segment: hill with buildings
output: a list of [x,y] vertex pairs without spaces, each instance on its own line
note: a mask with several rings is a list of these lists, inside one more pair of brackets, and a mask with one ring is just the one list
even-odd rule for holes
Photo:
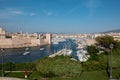
[[120,29],[116,29],[114,30],[110,30],[103,33],[106,33],[115,32],[119,33],[120,31]]

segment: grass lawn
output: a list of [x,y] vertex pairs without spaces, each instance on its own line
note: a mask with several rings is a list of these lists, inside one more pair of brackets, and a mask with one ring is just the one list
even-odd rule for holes
[[[20,78],[24,78],[24,72],[8,72],[4,73],[4,76],[7,77],[11,77]],[[2,72],[0,70],[0,75],[1,73],[0,78],[2,76]]]
[[120,68],[116,69],[114,69],[112,70],[113,76],[113,78],[119,79],[118,78],[120,79]]
[[41,79],[41,75],[37,72],[31,72],[28,77],[28,80],[32,80],[35,79],[40,80]]
[[[39,74],[41,73],[35,72],[33,72],[29,73],[28,80],[34,80],[32,79],[42,80],[46,80],[44,79],[51,80],[108,80],[108,76],[106,72],[107,71],[92,71],[90,72],[83,72],[79,75],[74,75],[73,73],[73,76],[69,77],[64,76],[60,77],[53,77],[47,78],[49,77],[45,78],[47,77],[43,77]],[[24,73],[22,72],[9,72],[4,75],[7,77],[11,77],[24,78]],[[117,78],[115,79],[120,78],[120,69],[113,69],[113,78]],[[1,71],[0,73],[1,75]]]
[[91,72],[83,72],[83,74],[81,76],[81,80],[108,80],[108,76],[106,72],[107,71],[93,71]]
[[22,72],[9,72],[4,74],[6,75],[4,76],[9,77],[15,77],[20,78],[24,78],[24,73]]
[[115,67],[120,67],[120,55],[112,55],[112,66]]

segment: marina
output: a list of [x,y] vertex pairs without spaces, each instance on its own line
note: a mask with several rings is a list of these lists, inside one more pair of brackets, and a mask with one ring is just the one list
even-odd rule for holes
[[0,80],[120,80],[120,14],[120,0],[0,0],[0,75]]

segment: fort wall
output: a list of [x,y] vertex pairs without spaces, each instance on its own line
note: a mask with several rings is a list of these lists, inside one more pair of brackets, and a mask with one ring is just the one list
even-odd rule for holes
[[36,33],[32,34],[23,34],[22,32],[20,33],[9,34],[7,33],[6,35],[6,31],[2,28],[0,26],[0,48],[17,48],[24,47],[39,46],[44,45],[51,44],[51,34],[43,34],[41,35]]
[[48,42],[50,41],[44,41],[47,39],[43,40],[41,39],[37,39],[23,38],[14,38],[8,39],[10,38],[6,39],[8,38],[4,39],[0,39],[0,48],[16,48],[27,47],[38,46],[50,44]]

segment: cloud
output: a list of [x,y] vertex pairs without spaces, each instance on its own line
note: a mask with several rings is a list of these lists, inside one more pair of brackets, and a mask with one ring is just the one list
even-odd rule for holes
[[5,8],[6,12],[12,14],[21,15],[25,15],[25,12],[21,10],[13,8]]
[[48,16],[54,15],[53,14],[53,12],[45,10],[43,10],[43,13]]
[[13,8],[3,8],[5,9],[1,9],[0,12],[0,19],[6,19],[4,20],[13,19],[13,17],[16,18],[16,16],[34,16],[38,14],[34,12],[25,12],[25,11]]
[[9,12],[10,13],[18,15],[22,15],[29,16],[33,16],[37,14],[33,12],[26,12],[19,10],[14,10],[11,8],[7,8],[7,9]]
[[14,10],[9,12],[15,14],[19,15],[23,15],[24,13],[22,11]]
[[89,11],[90,16],[93,16],[95,13],[98,7],[99,8],[101,5],[101,0],[85,0],[85,3],[83,4]]
[[35,13],[31,13],[28,15],[33,16],[38,15]]
[[52,12],[48,12],[47,15],[50,16],[54,14]]

